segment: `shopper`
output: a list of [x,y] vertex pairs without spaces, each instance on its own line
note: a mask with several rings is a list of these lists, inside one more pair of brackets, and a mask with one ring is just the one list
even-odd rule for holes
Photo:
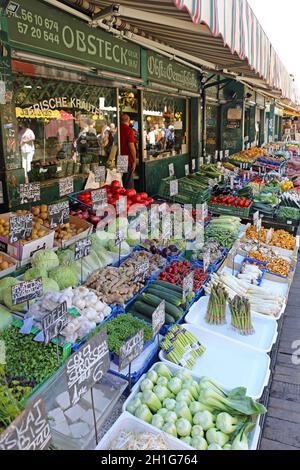
[[120,136],[121,140],[120,152],[121,150],[121,155],[128,155],[129,159],[128,173],[123,175],[123,184],[126,189],[134,189],[134,181],[133,179],[135,170],[136,170],[137,157],[135,145],[135,137],[133,129],[130,126],[130,119],[129,115],[125,114],[121,116]]
[[31,164],[33,160],[35,152],[35,144],[34,146],[35,139],[35,135],[33,131],[29,127],[28,123],[25,122],[20,125],[19,139],[20,147],[22,158],[22,166],[25,172],[26,181],[28,181],[28,174],[31,170]]

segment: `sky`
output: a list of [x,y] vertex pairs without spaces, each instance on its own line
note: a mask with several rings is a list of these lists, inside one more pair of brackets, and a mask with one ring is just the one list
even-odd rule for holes
[[268,36],[273,46],[286,68],[288,72],[294,75],[298,89],[300,90],[300,71],[299,48],[300,16],[300,0],[248,0],[248,1],[265,32]]

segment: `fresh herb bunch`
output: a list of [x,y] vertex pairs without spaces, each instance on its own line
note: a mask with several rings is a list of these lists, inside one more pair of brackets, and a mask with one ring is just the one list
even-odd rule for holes
[[22,409],[13,395],[6,382],[4,368],[0,366],[0,435],[17,417],[21,413]]
[[6,351],[6,357],[5,374],[9,381],[15,380],[24,384],[28,385],[32,388],[36,385],[40,383],[57,369],[62,364],[62,352],[59,347],[60,356],[58,361],[56,345],[50,344],[46,346],[42,343],[35,342],[32,335],[21,335],[17,327],[12,327],[5,330],[0,333],[0,340],[5,341]]

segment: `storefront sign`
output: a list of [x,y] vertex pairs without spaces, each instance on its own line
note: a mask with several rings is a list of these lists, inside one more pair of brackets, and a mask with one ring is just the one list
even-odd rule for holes
[[[140,76],[140,68],[141,55],[139,46],[119,39],[99,28],[92,28],[86,23],[40,1],[34,0],[15,0],[9,2],[7,7],[9,42],[13,47],[23,50],[28,50],[59,59],[101,69],[105,69],[134,76]],[[13,3],[16,7],[15,13],[11,7]]]
[[68,313],[67,302],[64,302],[56,308],[50,313],[42,319],[42,329],[44,336],[44,343],[47,344],[54,338],[56,338],[61,332],[68,324]]
[[39,297],[42,297],[43,293],[43,285],[42,278],[38,278],[30,281],[26,281],[11,287],[12,297],[12,304],[17,305],[33,300]]
[[37,202],[39,202],[41,198],[41,189],[40,184],[41,183],[37,182],[36,183],[22,184],[20,186],[20,203],[23,204]]
[[125,342],[120,349],[119,360],[119,370],[121,371],[137,358],[143,352],[144,346],[144,330],[140,330],[136,335]]
[[149,51],[148,54],[148,79],[167,84],[167,85],[176,87],[181,90],[192,91],[190,92],[200,93],[200,76],[197,71],[184,66],[174,61],[171,61],[153,52]]
[[24,412],[14,420],[12,424],[0,435],[0,450],[45,450],[49,447],[51,440],[51,432],[44,405],[43,400],[39,397],[28,404],[28,405]]
[[33,227],[33,217],[31,213],[27,215],[20,215],[10,217],[9,222],[9,243],[15,243],[21,240],[26,240],[31,236]]

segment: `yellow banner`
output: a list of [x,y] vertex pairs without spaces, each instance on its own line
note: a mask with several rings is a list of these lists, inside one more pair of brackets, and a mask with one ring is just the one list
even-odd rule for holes
[[61,119],[61,115],[60,111],[56,110],[37,110],[26,108],[28,109],[24,109],[17,107],[16,110],[16,117],[22,119]]

